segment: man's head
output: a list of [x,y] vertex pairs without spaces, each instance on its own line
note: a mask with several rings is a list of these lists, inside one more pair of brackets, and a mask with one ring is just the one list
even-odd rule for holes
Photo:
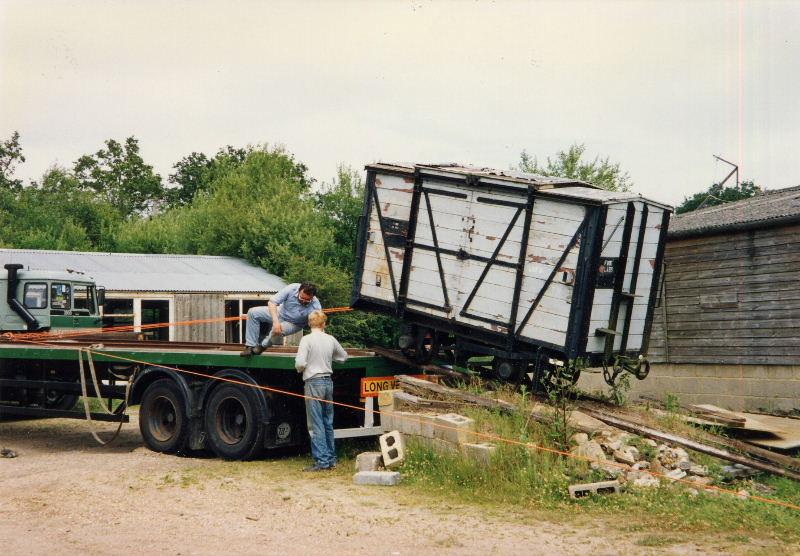
[[321,311],[314,311],[309,315],[308,320],[310,328],[324,329],[327,321],[326,315]]
[[316,294],[317,290],[316,286],[311,283],[305,282],[300,285],[298,292],[298,299],[301,303],[305,305],[311,302]]

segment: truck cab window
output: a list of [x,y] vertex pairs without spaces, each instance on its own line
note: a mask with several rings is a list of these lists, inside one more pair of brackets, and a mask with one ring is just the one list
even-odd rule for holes
[[47,307],[47,284],[43,283],[26,283],[24,289],[24,304],[26,308],[33,309],[42,309]]
[[94,288],[91,286],[76,284],[73,289],[73,309],[82,313],[89,314],[94,314],[95,310]]
[[51,283],[51,309],[69,310],[71,307],[71,288],[70,284],[64,283]]

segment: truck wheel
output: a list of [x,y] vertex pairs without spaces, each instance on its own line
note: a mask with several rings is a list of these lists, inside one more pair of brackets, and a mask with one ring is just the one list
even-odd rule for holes
[[142,398],[140,409],[140,430],[147,446],[153,451],[165,453],[176,453],[181,451],[186,447],[190,428],[183,395],[178,385],[172,379],[159,379],[148,386]]
[[217,455],[225,459],[234,460],[242,460],[256,458],[263,450],[264,438],[263,415],[256,393],[249,388],[226,384],[213,389],[205,410],[205,428],[210,446]]

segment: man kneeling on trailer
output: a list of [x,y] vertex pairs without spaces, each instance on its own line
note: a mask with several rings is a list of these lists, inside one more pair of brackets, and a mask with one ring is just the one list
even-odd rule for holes
[[327,316],[321,311],[316,311],[309,315],[309,323],[311,327],[311,333],[303,337],[299,345],[295,363],[296,370],[303,373],[305,399],[308,428],[311,442],[311,451],[315,463],[303,470],[309,472],[320,471],[334,468],[336,464],[333,423],[334,410],[333,403],[332,361],[345,362],[349,356],[334,337],[324,332]]
[[[277,293],[268,303],[266,307],[255,307],[250,309],[247,314],[245,349],[239,354],[244,357],[260,354],[276,341],[278,337],[288,336],[299,331],[308,324],[308,316],[315,311],[321,311],[322,307],[316,296],[316,285],[307,282],[290,284]],[[271,326],[271,330],[259,345],[259,336],[261,323],[266,323]]]

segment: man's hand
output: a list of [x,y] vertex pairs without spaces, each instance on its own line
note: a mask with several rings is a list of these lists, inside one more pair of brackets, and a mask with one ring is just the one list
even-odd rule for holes
[[273,325],[272,331],[272,335],[282,335],[283,330],[281,325],[279,321],[276,320]]

